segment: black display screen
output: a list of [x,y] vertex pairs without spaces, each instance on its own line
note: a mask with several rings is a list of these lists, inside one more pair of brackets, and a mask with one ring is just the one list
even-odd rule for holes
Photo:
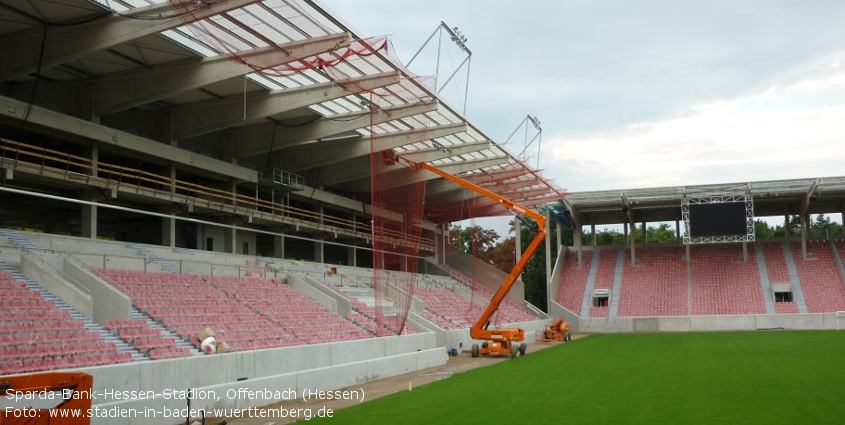
[[744,202],[733,202],[729,203],[697,204],[689,205],[690,237],[743,236],[747,234],[746,219],[746,207]]

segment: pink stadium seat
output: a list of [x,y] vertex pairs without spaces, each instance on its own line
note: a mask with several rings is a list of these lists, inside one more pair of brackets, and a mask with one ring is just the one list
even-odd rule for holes
[[801,255],[801,243],[797,242],[792,242],[792,250],[804,295],[807,308],[809,313],[829,313],[839,311],[845,311],[845,284],[828,241],[808,241],[807,245],[808,257],[806,261]]

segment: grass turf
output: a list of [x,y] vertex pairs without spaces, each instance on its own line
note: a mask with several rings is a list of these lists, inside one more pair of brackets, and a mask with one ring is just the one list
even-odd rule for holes
[[845,332],[829,331],[639,334],[595,335],[484,368],[477,369],[407,391],[371,401],[336,412],[333,418],[317,421],[334,424],[388,424],[492,423],[539,424],[839,424],[845,423]]

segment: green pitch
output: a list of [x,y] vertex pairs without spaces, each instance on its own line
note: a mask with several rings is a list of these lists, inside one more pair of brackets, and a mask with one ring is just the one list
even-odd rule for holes
[[515,359],[475,370],[336,412],[326,423],[372,424],[541,424],[845,424],[845,331],[761,332],[594,335]]

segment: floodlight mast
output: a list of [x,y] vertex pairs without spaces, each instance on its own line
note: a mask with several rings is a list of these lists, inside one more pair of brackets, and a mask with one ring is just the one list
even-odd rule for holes
[[[463,187],[495,201],[511,212],[521,221],[536,231],[536,235],[524,253],[495,294],[477,322],[470,328],[470,334],[473,339],[489,341],[480,348],[474,345],[472,353],[475,358],[478,354],[501,355],[510,354],[513,358],[520,354],[525,354],[526,346],[523,342],[518,348],[511,343],[524,341],[524,329],[488,329],[492,317],[524,269],[531,257],[539,247],[546,235],[546,220],[544,216],[497,194],[485,189],[424,162],[416,162],[396,154],[393,161],[415,170],[427,170]],[[520,215],[526,215],[534,220],[535,224],[526,222]]]

